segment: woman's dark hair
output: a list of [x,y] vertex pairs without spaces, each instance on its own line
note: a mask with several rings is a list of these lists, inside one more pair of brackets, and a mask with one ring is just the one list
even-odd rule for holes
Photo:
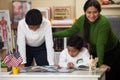
[[89,7],[93,6],[99,11],[97,12],[101,12],[101,7],[100,3],[96,0],[87,0],[87,1],[84,6],[84,12],[86,12],[86,11]]
[[[97,12],[101,12],[101,6],[97,0],[87,0],[87,1],[84,6],[84,12],[86,12],[86,11],[89,7],[93,6],[99,11]],[[84,35],[86,42],[89,42],[88,38],[89,40],[89,33],[90,25],[87,18],[86,17],[85,15],[84,26]]]
[[82,38],[79,36],[71,36],[67,41],[67,46],[70,46],[75,48],[79,50],[82,48],[84,43]]
[[42,16],[41,12],[37,9],[32,9],[28,11],[25,17],[25,22],[26,20],[27,25],[40,25],[42,22]]

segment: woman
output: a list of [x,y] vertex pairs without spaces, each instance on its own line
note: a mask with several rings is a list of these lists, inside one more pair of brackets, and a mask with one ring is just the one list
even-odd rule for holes
[[54,65],[54,56],[53,43],[52,34],[51,25],[49,21],[49,20],[46,19],[42,17],[42,15],[40,11],[36,9],[32,9],[28,11],[25,17],[25,19],[21,19],[23,20],[19,21],[18,28],[17,43],[19,48],[18,49],[20,53],[22,58],[23,58],[23,61],[21,67],[26,66],[31,66],[32,62],[33,62],[33,58],[35,58],[36,63],[38,66],[47,65]]
[[98,57],[99,61],[98,62],[98,67],[102,67],[107,68],[108,72],[106,74],[106,80],[120,80],[120,69],[119,71],[120,64],[119,59],[120,61],[120,44],[118,39],[114,33],[113,32],[111,28],[111,26],[107,18],[100,14],[101,10],[101,7],[98,1],[94,0],[87,0],[87,1],[84,6],[84,12],[85,14],[80,17],[72,26],[72,27],[66,30],[59,32],[54,32],[53,35],[55,37],[68,37],[73,35],[79,32],[82,37],[83,37],[86,42],[90,44],[90,52],[94,57]]

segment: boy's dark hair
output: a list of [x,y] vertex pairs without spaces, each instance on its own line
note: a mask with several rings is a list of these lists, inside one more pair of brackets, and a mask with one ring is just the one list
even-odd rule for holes
[[69,38],[67,42],[67,46],[70,46],[75,48],[79,50],[82,48],[84,43],[82,38],[79,36],[73,36]]
[[34,25],[32,26],[36,25],[40,25],[42,22],[42,16],[41,12],[37,9],[32,9],[28,11],[25,17],[25,21],[27,24],[28,25]]
[[96,0],[87,0],[87,1],[84,6],[84,13],[89,7],[94,6],[100,13],[101,11],[101,7],[100,3]]

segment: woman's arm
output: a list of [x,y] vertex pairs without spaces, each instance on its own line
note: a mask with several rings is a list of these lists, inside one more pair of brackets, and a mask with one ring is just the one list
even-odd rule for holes
[[80,25],[79,23],[78,25],[79,21],[76,21],[72,26],[72,27],[58,32],[53,32],[53,36],[56,37],[69,37],[75,34],[80,31]]
[[98,67],[99,66],[103,64],[103,60],[106,47],[108,44],[107,45],[108,41],[108,40],[110,36],[110,30],[111,30],[110,26],[108,22],[106,22],[102,25],[101,24],[102,28],[101,26],[101,30],[98,31],[98,35],[96,47],[97,55],[99,59],[98,63]]

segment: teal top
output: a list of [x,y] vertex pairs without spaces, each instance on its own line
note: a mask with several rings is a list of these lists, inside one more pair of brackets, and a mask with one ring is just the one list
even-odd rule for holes
[[[89,22],[90,26],[90,33],[88,41],[89,41],[90,45],[90,51],[94,53],[97,53],[98,58],[99,58],[98,64],[99,66],[104,63],[103,62],[104,53],[111,50],[117,45],[118,39],[114,33],[113,34],[112,28],[107,18],[103,16],[100,14],[99,18],[94,22]],[[56,37],[68,37],[73,35],[79,32],[80,34],[83,38],[84,40],[84,23],[85,15],[82,15],[72,26],[71,28],[63,30],[64,31],[57,32],[53,32],[53,36]]]

